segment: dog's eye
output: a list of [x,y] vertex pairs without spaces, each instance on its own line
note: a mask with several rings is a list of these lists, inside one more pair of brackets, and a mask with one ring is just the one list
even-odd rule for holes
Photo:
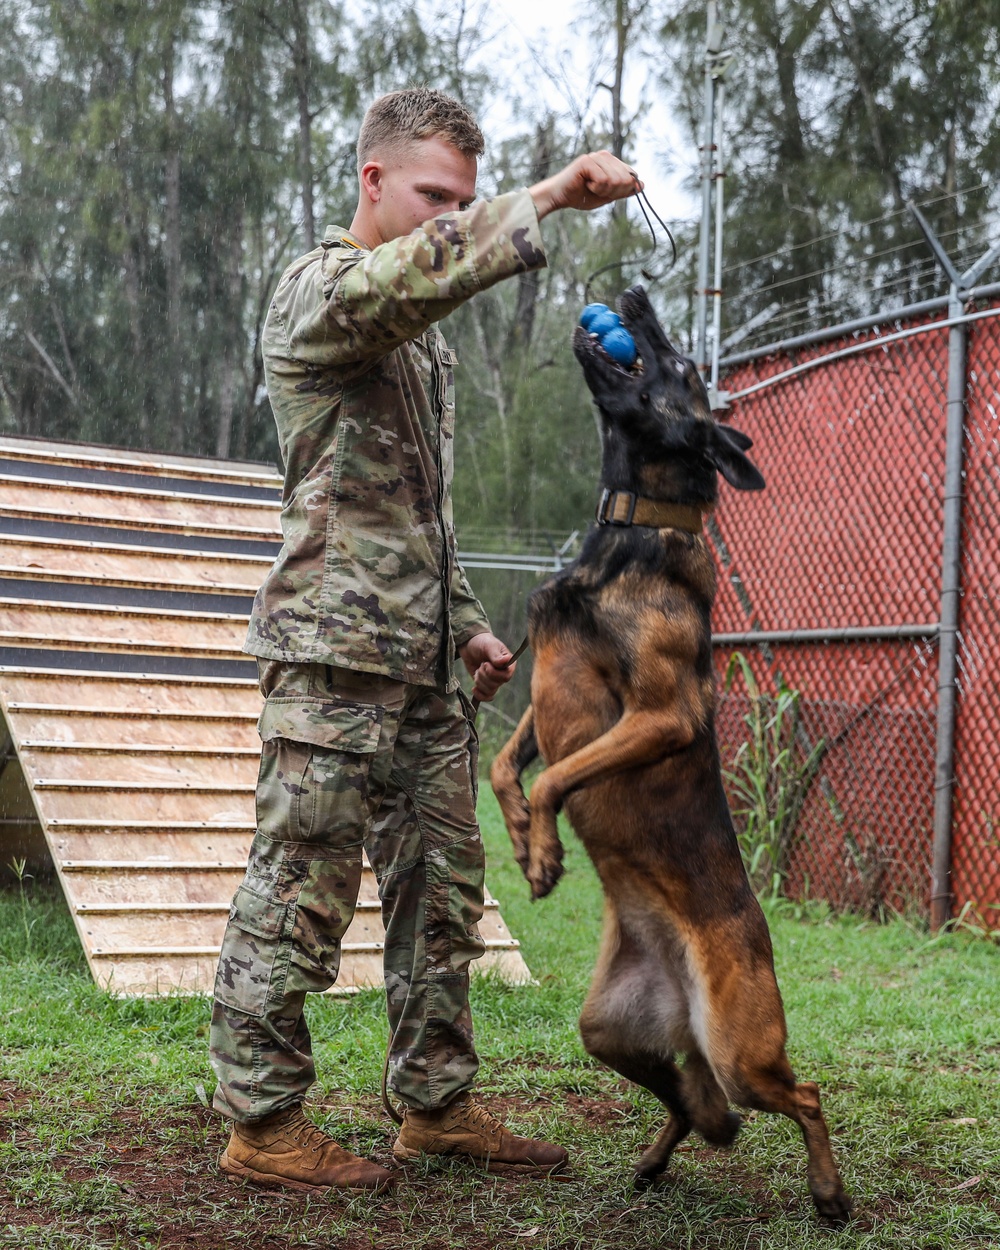
[[649,393],[641,393],[640,398],[641,402],[645,404],[649,402]]

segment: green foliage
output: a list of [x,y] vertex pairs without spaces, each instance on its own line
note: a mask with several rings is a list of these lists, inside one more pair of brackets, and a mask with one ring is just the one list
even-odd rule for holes
[[789,688],[781,678],[774,696],[763,695],[746,656],[734,651],[727,666],[724,687],[730,693],[736,673],[741,674],[750,706],[743,719],[749,733],[723,775],[735,800],[733,814],[737,821],[739,845],[752,883],[759,894],[774,898],[779,897],[798,818],[825,751],[825,739],[810,744],[803,730],[800,693]]

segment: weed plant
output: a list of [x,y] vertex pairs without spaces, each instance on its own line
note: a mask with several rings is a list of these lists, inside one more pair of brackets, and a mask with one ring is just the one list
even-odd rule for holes
[[774,697],[763,694],[745,655],[736,651],[729,660],[724,685],[728,694],[737,673],[741,675],[750,705],[744,719],[749,737],[738,747],[730,767],[723,771],[731,796],[740,846],[750,880],[758,894],[774,900],[779,899],[798,818],[825,751],[825,741],[808,742],[802,725],[800,694],[780,681]]

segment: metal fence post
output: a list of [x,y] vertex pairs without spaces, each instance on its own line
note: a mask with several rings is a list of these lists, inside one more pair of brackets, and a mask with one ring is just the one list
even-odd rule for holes
[[[933,856],[930,923],[932,931],[937,931],[949,921],[951,910],[952,815],[953,804],[955,731],[957,708],[957,672],[959,609],[962,558],[961,539],[966,392],[967,328],[960,322],[950,327],[946,417],[946,448],[939,651],[938,699],[933,830]],[[960,318],[965,307],[957,285],[952,285],[948,316],[953,320]]]

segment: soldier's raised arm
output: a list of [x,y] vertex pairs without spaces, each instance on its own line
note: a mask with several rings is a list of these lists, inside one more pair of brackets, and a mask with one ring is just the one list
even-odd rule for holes
[[271,308],[271,345],[293,360],[317,367],[361,366],[390,352],[405,341],[412,340],[472,296],[506,278],[546,266],[539,220],[553,211],[568,208],[590,211],[635,193],[642,186],[631,169],[607,151],[580,156],[561,171],[526,190],[509,193],[428,219],[416,230],[367,250],[348,234],[336,235],[283,275]]
[[326,240],[305,264],[286,271],[275,295],[269,320],[280,321],[290,358],[317,366],[363,364],[387,354],[403,342],[414,339],[476,293],[516,274],[543,268],[546,263],[534,200],[526,190],[478,202],[468,209],[432,218],[410,233],[366,251],[345,235]]

